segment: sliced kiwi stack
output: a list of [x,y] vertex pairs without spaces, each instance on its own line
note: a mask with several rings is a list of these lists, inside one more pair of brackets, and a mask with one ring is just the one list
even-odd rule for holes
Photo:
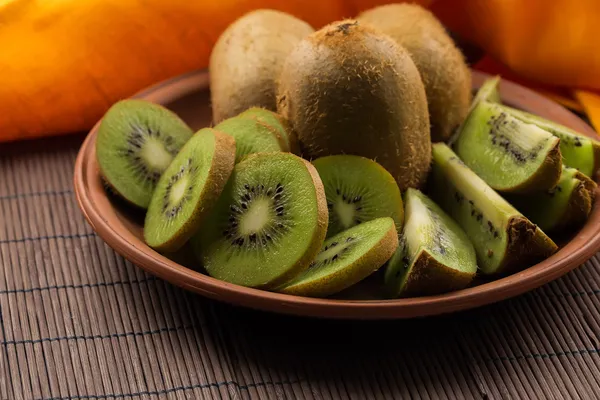
[[211,276],[224,281],[249,287],[270,288],[281,285],[307,268],[319,251],[326,235],[328,219],[326,201],[323,185],[316,170],[309,162],[290,153],[258,153],[247,156],[245,160],[237,164],[220,198],[203,227],[193,240],[193,244],[206,270]]
[[237,116],[241,118],[251,118],[256,119],[266,125],[275,130],[279,137],[281,137],[285,143],[288,150],[287,151],[297,154],[299,150],[297,139],[290,126],[287,120],[277,113],[261,107],[251,107]]
[[530,124],[534,124],[540,128],[545,130],[560,139],[560,148],[564,164],[569,167],[577,169],[589,177],[595,177],[600,167],[600,142],[579,133],[564,126],[524,111],[504,105],[500,107],[502,111],[520,120]]
[[331,236],[360,223],[381,217],[390,217],[394,220],[397,230],[401,229],[404,217],[402,198],[398,185],[389,172],[376,162],[370,159],[358,156],[348,155],[335,155],[324,157],[314,160],[313,164],[317,170],[324,185],[329,213],[329,223],[327,235]]
[[479,269],[485,274],[503,274],[528,266],[549,256],[557,250],[556,244],[538,227],[511,205],[462,162],[456,154],[445,144],[436,142],[433,146],[433,161],[432,172],[429,182],[429,193],[433,200],[462,227],[473,244],[476,251]]
[[591,211],[595,195],[596,185],[591,179],[576,169],[563,166],[561,177],[557,185],[549,190],[525,196],[516,195],[506,196],[506,199],[533,222],[546,232],[551,233],[561,233],[566,230],[580,226],[588,217]]
[[393,175],[401,190],[424,185],[430,167],[431,145],[426,93],[418,70],[407,51],[387,35],[368,25],[356,20],[345,20],[332,23],[313,33],[299,42],[285,61],[279,81],[277,106],[279,112],[287,119],[298,136],[303,155],[309,159],[338,154],[352,154],[374,159]]
[[193,235],[220,195],[234,167],[235,155],[235,142],[233,138],[213,129],[205,128],[197,132],[184,146],[161,176],[153,193],[146,215],[144,225],[144,239],[148,245],[160,251],[171,252],[179,250]]
[[431,131],[431,138],[434,142],[446,140],[467,116],[471,99],[471,75],[463,55],[434,14],[419,5],[403,3],[382,5],[366,11],[358,16],[358,20],[369,24],[387,34],[409,52],[413,61],[418,69],[424,85],[427,97]]
[[289,151],[288,145],[276,131],[265,123],[253,118],[242,118],[238,116],[227,119],[216,125],[214,129],[218,130],[231,136],[235,139],[236,147],[236,153],[235,160],[237,164],[247,155],[260,152],[266,152]]
[[408,189],[404,196],[406,208],[406,222],[402,234],[401,244],[397,251],[387,264],[385,274],[385,286],[390,297],[407,297],[438,294],[465,288],[470,284],[477,271],[477,263],[476,254],[472,244],[463,229],[435,203],[421,192],[415,189]]
[[529,193],[549,189],[556,185],[560,177],[562,166],[561,155],[558,138],[532,124],[526,123],[513,117],[502,110],[498,104],[481,101],[474,108],[469,115],[454,145],[454,149],[463,162],[485,181],[493,189],[504,192]]
[[128,99],[119,101],[112,105],[101,120],[96,137],[96,155],[101,175],[105,183],[114,192],[130,203],[144,209],[148,207],[153,192],[162,174],[182,147],[193,135],[191,128],[173,112],[160,105],[143,100]]
[[343,290],[361,281],[378,269],[393,255],[398,246],[398,239],[394,220],[388,217],[374,219],[341,232],[327,240],[316,257],[307,269],[289,282],[278,288],[277,291],[288,294],[310,297],[326,297]]

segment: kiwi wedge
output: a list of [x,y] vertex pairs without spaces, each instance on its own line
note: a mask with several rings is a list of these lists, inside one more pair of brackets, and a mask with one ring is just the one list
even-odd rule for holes
[[556,244],[539,228],[518,211],[464,164],[454,152],[445,144],[437,143],[433,145],[433,160],[432,173],[429,182],[429,194],[434,201],[461,226],[475,247],[479,269],[485,274],[501,274],[514,271],[546,258],[557,250]]
[[477,271],[477,263],[476,254],[472,244],[463,229],[435,203],[429,198],[418,190],[409,188],[404,195],[406,210],[406,221],[402,235],[401,243],[397,251],[387,264],[384,279],[389,297],[409,297],[438,294],[465,288],[470,284]]
[[290,153],[257,153],[248,156],[236,166],[217,204],[193,242],[195,250],[209,275],[224,281],[244,286],[268,289],[284,283],[307,268],[319,251],[326,234],[328,219],[326,201],[323,185],[316,170],[309,162]]
[[297,140],[287,120],[275,112],[259,107],[252,107],[247,110],[237,115],[242,118],[254,118],[272,128],[284,141],[288,150],[289,151],[295,154],[299,151]]
[[556,185],[560,177],[562,166],[561,155],[558,138],[532,124],[525,123],[504,112],[497,104],[481,101],[474,108],[469,115],[454,145],[455,150],[462,161],[494,189],[503,192],[530,193],[551,188]]
[[235,140],[229,136],[213,129],[205,128],[197,132],[183,147],[160,178],[149,205],[144,222],[144,238],[147,244],[158,251],[173,252],[181,248],[193,235],[220,195],[234,167],[235,155]]
[[310,35],[299,43],[286,59],[280,78],[278,94],[278,112],[286,118],[297,135],[303,156],[309,159],[338,154],[357,155],[376,160],[394,176],[401,190],[410,187],[416,187],[424,184],[430,167],[431,145],[426,93],[418,71],[408,52],[387,35],[356,20],[345,20],[333,23]]
[[289,14],[280,11],[265,9],[250,11],[233,22],[225,29],[216,42],[211,52],[209,63],[212,111],[215,124],[223,120],[237,115],[252,106],[258,106],[272,110],[276,110],[276,97],[277,83],[285,58],[298,42],[314,30],[309,24]]
[[365,11],[357,17],[359,21],[370,24],[388,35],[407,50],[419,71],[426,91],[430,121],[431,133],[431,138],[434,142],[447,140],[467,115],[471,99],[471,74],[463,55],[434,14],[419,5],[405,3],[403,4],[387,4]]
[[398,239],[394,221],[388,217],[374,219],[341,232],[327,240],[316,257],[310,265],[308,269],[281,287],[277,288],[277,291],[288,294],[310,297],[326,297],[343,290],[361,281],[378,269],[393,255],[398,245]]
[[110,107],[101,120],[96,137],[96,156],[102,178],[112,191],[133,205],[146,209],[159,179],[183,145],[191,138],[194,133],[190,127],[173,112],[160,105],[143,100],[127,99],[116,102]]
[[595,193],[596,185],[590,178],[573,168],[563,167],[561,177],[557,185],[549,190],[525,196],[516,195],[506,196],[506,199],[533,222],[546,232],[553,233],[577,227],[584,223],[591,211]]
[[486,79],[477,91],[475,95],[471,104],[470,110],[482,101],[501,104],[501,99],[498,88],[501,79],[500,75],[496,75],[492,77],[487,79]]
[[274,129],[262,122],[252,118],[247,118],[233,117],[223,121],[213,128],[231,136],[235,139],[236,147],[236,151],[235,162],[238,163],[247,155],[260,152],[266,152],[289,151],[286,144]]
[[526,123],[533,124],[555,136],[560,139],[560,149],[564,164],[569,167],[577,169],[589,177],[595,177],[600,167],[600,142],[577,132],[564,126],[527,112],[504,105],[498,107],[504,112]]
[[376,162],[365,157],[349,155],[335,155],[323,157],[313,161],[313,164],[317,170],[324,186],[329,214],[328,236],[334,235],[355,225],[380,217],[391,217],[394,221],[398,230],[402,228],[404,213],[400,190],[396,182],[389,172]]

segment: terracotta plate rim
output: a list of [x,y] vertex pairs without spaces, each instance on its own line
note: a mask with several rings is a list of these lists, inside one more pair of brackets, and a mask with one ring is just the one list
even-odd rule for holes
[[[359,319],[395,319],[421,317],[455,312],[485,305],[519,295],[551,281],[572,270],[592,256],[600,249],[600,210],[597,197],[589,220],[573,239],[551,257],[518,273],[487,283],[442,295],[390,300],[347,300],[312,298],[288,295],[244,287],[224,282],[185,267],[152,250],[125,227],[115,212],[105,192],[91,190],[93,185],[98,185],[98,173],[95,161],[95,140],[98,122],[91,130],[81,147],[75,163],[74,178],[75,195],[80,209],[96,233],[113,249],[136,265],[157,276],[185,289],[193,291],[210,298],[241,306],[279,313],[326,318]],[[541,114],[557,114],[562,122],[591,137],[597,137],[592,128],[560,105],[512,82],[503,80],[500,89],[503,100],[512,105]],[[206,70],[191,72],[157,84],[133,96],[162,104],[168,103],[188,94],[208,89],[208,75]],[[488,75],[473,70],[474,87],[478,87]]]

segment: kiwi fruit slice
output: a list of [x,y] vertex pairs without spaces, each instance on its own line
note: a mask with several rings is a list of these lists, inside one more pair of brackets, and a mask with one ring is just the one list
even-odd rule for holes
[[112,191],[130,203],[143,209],[147,208],[158,180],[180,149],[194,135],[192,129],[173,112],[160,105],[143,100],[128,99],[117,102],[110,107],[103,117],[99,125],[96,140],[96,156],[102,178]]
[[261,9],[252,11],[242,16],[229,25],[219,37],[212,50],[209,61],[209,73],[213,119],[215,124],[223,120],[237,115],[254,105],[272,110],[276,110],[276,101],[277,79],[280,74],[285,58],[298,42],[314,30],[309,24],[289,14],[274,10]]
[[310,297],[326,297],[341,291],[361,281],[378,269],[393,255],[398,246],[398,238],[394,220],[388,217],[374,219],[341,232],[327,240],[316,257],[312,262],[308,269],[281,287],[277,288],[277,291],[288,294]]
[[408,51],[420,74],[426,91],[430,121],[431,133],[431,138],[434,142],[447,140],[468,114],[469,107],[471,100],[471,74],[464,57],[444,28],[439,20],[428,10],[416,4],[406,4],[387,4],[365,11],[357,17],[359,21],[370,24],[388,35]]
[[197,132],[183,147],[162,175],[152,196],[144,222],[144,239],[148,245],[159,251],[174,252],[181,248],[193,235],[204,218],[211,209],[221,193],[234,167],[235,155],[235,142],[232,137],[210,128],[205,128]]
[[566,127],[533,114],[504,105],[498,107],[504,112],[526,123],[533,124],[559,138],[560,140],[560,149],[564,164],[569,167],[577,169],[589,177],[596,177],[597,173],[600,168],[600,142],[586,136]]
[[476,254],[473,246],[463,229],[435,203],[421,192],[415,189],[409,188],[404,195],[406,210],[406,221],[402,235],[401,244],[397,251],[387,264],[384,279],[386,288],[390,297],[407,297],[438,294],[465,288],[470,284],[477,271],[477,263]]
[[573,168],[563,167],[561,177],[557,185],[552,189],[538,193],[525,196],[516,195],[506,196],[506,199],[533,222],[546,232],[550,233],[577,227],[584,223],[590,214],[595,194],[596,185],[590,178]]
[[259,107],[252,107],[238,115],[240,118],[254,118],[272,128],[282,138],[290,152],[297,154],[299,150],[297,140],[287,120],[280,115],[272,111]]
[[498,88],[501,79],[500,75],[496,75],[492,77],[487,79],[486,79],[477,91],[471,105],[470,109],[474,108],[478,104],[482,101],[501,104],[501,100]]
[[278,97],[278,112],[288,120],[300,143],[304,158],[313,159],[328,155],[345,154],[357,155],[376,160],[394,176],[401,190],[424,184],[430,167],[431,145],[426,93],[418,71],[408,52],[387,35],[356,20],[345,20],[333,23],[310,35],[299,43],[286,59],[280,78]]
[[209,275],[224,281],[244,286],[267,289],[284,283],[307,268],[319,251],[325,237],[328,220],[326,200],[323,185],[315,168],[307,161],[290,153],[257,153],[248,156],[236,166],[216,206],[193,242],[196,251]]
[[434,201],[461,226],[475,247],[479,269],[485,274],[502,274],[526,267],[547,257],[557,250],[556,244],[540,229],[504,199],[463,163],[450,147],[443,143],[435,143],[433,147],[433,161],[432,172],[429,182],[429,194]]
[[560,177],[562,166],[561,155],[558,138],[532,124],[525,123],[504,112],[497,104],[481,101],[475,107],[469,115],[454,145],[456,152],[462,161],[494,189],[503,192],[530,193],[551,188],[556,185]]
[[328,236],[334,235],[355,225],[380,217],[391,217],[394,221],[398,230],[402,228],[404,212],[400,189],[391,174],[375,161],[364,157],[351,155],[336,155],[323,157],[312,162],[318,172],[324,185],[329,213]]
[[288,151],[285,142],[277,134],[274,129],[260,121],[252,118],[247,118],[233,117],[223,121],[213,128],[231,136],[235,139],[236,147],[236,151],[235,162],[238,163],[247,155],[260,152],[267,152]]

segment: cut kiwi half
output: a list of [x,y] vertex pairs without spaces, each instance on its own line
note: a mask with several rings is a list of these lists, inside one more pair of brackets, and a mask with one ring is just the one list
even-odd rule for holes
[[394,221],[398,230],[402,228],[404,213],[400,190],[394,178],[388,171],[375,161],[364,157],[351,155],[335,155],[324,157],[314,160],[313,164],[317,170],[324,184],[329,214],[328,236],[334,235],[355,225],[380,217],[391,217]]
[[468,237],[461,227],[436,204],[428,197],[416,189],[408,189],[404,195],[406,210],[406,221],[402,235],[401,244],[394,255],[387,264],[384,278],[386,290],[390,297],[409,297],[438,294],[465,288],[470,284],[477,271],[477,260],[474,248]]
[[557,250],[556,244],[539,228],[518,211],[464,164],[448,146],[442,143],[438,143],[433,146],[433,161],[432,172],[429,182],[429,194],[434,201],[462,227],[473,244],[475,249],[480,270],[485,274],[501,274],[524,268],[549,256]]
[[504,112],[497,104],[481,101],[475,107],[469,115],[454,145],[455,150],[462,161],[494,189],[503,192],[528,193],[549,189],[556,185],[560,177],[562,166],[561,154],[559,144],[560,140],[546,131],[532,124],[525,123]]
[[284,117],[272,111],[259,107],[252,107],[237,115],[242,118],[254,118],[274,129],[286,144],[288,151],[296,154],[299,150],[297,139],[288,122]]
[[560,149],[564,164],[569,167],[577,169],[589,177],[595,177],[600,167],[600,142],[577,132],[564,126],[527,112],[503,105],[498,107],[504,112],[526,123],[533,124],[559,138],[560,140]]
[[236,147],[236,155],[235,160],[237,164],[245,157],[250,154],[262,152],[267,152],[288,151],[287,146],[281,137],[276,133],[274,129],[262,122],[252,118],[247,118],[233,117],[223,121],[213,128],[231,136],[235,139]]
[[192,242],[208,274],[218,279],[243,286],[267,289],[284,283],[307,268],[319,251],[325,237],[328,220],[326,200],[323,185],[315,168],[307,161],[290,153],[258,153],[247,156],[245,160],[237,164],[216,206],[198,234]]
[[581,226],[590,214],[595,194],[596,185],[590,178],[573,168],[563,167],[561,177],[557,185],[553,189],[530,195],[524,196],[516,195],[506,196],[506,199],[533,222],[546,232],[551,233]]
[[234,167],[235,155],[235,140],[229,136],[213,129],[205,128],[197,132],[183,147],[160,178],[149,205],[144,224],[144,239],[148,245],[159,251],[174,252],[183,246],[195,232],[220,195]]
[[378,269],[393,255],[398,246],[398,239],[394,221],[388,217],[383,217],[366,222],[339,233],[326,241],[318,254],[308,269],[283,286],[278,288],[277,291],[288,294],[310,297],[326,297],[343,290],[361,281]]
[[181,148],[194,135],[192,129],[173,112],[160,105],[143,100],[128,99],[119,101],[110,107],[101,120],[96,137],[96,155],[101,175],[105,183],[117,194],[130,203],[144,209],[148,207],[153,192],[160,177]]

